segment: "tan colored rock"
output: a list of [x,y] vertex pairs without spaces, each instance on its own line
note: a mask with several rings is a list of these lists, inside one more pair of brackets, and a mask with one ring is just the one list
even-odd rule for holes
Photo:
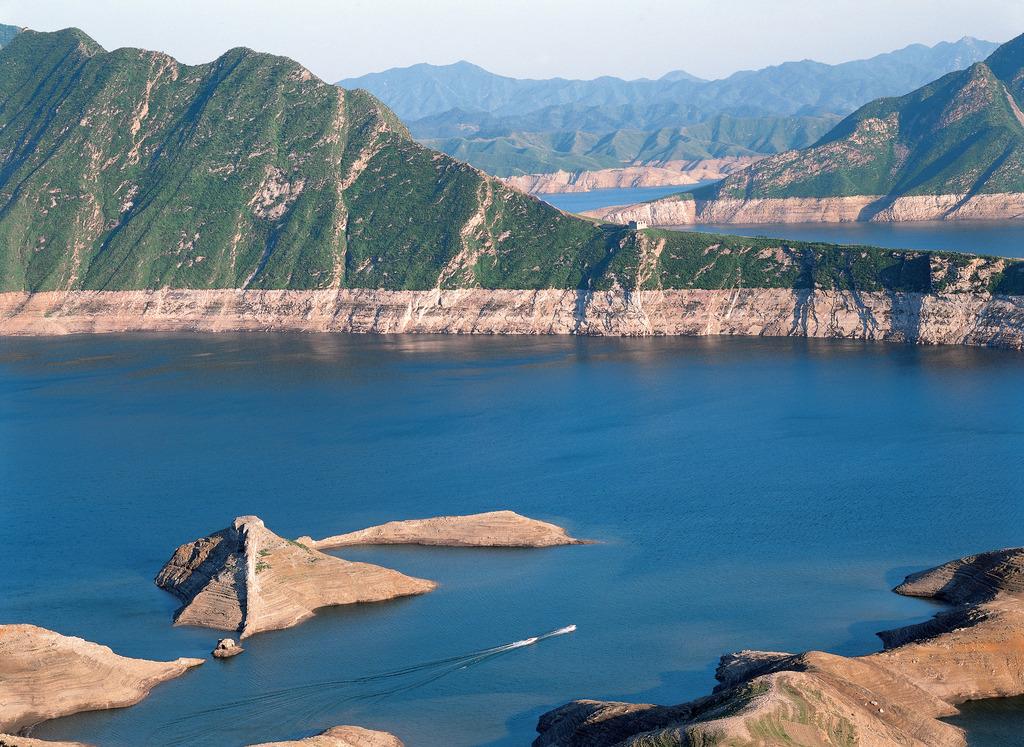
[[396,571],[370,564],[351,562],[325,554],[295,541],[286,540],[267,529],[257,516],[237,517],[231,527],[179,547],[157,576],[157,585],[175,594],[185,603],[175,614],[175,624],[200,626],[240,632],[241,639],[265,631],[291,627],[311,617],[316,609],[327,606],[380,601],[429,592],[437,587],[434,582],[407,576]]
[[656,187],[661,186],[685,186],[707,181],[720,179],[757,161],[760,157],[739,156],[713,159],[681,160],[588,171],[569,172],[562,170],[556,172],[513,176],[503,179],[507,184],[530,194],[565,193],[587,192],[600,189]]
[[213,657],[221,659],[230,658],[236,656],[246,650],[230,638],[225,638],[219,640],[215,648],[211,653]]
[[880,633],[886,648],[882,652],[860,657],[846,657],[813,651],[798,655],[747,651],[724,656],[716,676],[721,683],[713,695],[676,706],[587,701],[572,702],[541,717],[535,747],[599,747],[615,745],[667,745],[720,744],[756,747],[786,745],[845,746],[965,747],[964,731],[939,719],[958,713],[956,705],[968,700],[1024,695],[1024,547],[971,556],[911,576],[895,590],[899,593],[936,599],[956,606],[927,622]]
[[33,738],[4,734],[0,734],[0,747],[88,747],[90,746],[79,742],[54,741],[42,740]]
[[585,212],[584,215],[608,222],[625,224],[631,221],[642,221],[652,226],[675,226],[699,224],[823,223],[1024,219],[1024,193],[1003,193],[999,194],[928,195],[899,197],[894,199],[878,195],[816,198],[756,198],[747,200],[731,198],[708,200],[681,199],[675,196],[624,206],[614,206]]
[[381,731],[376,731],[354,726],[336,726],[317,735],[298,740],[263,743],[249,747],[404,747],[404,743],[392,734]]
[[183,290],[0,293],[0,335],[47,335],[144,331],[190,331],[223,332],[270,330],[372,333],[651,335],[738,335],[815,337],[899,341],[926,344],[970,344],[1021,349],[1024,344],[1024,298],[973,292],[929,294],[745,288],[713,290],[697,289],[636,291],[512,290],[389,291],[383,290],[301,291]]
[[27,624],[0,625],[0,732],[17,732],[47,720],[80,712],[130,706],[140,701],[159,683],[178,677],[191,668],[203,663],[202,659],[181,658],[166,662],[130,658],[117,655],[108,647]]
[[556,525],[522,516],[512,511],[504,510],[461,516],[447,516],[425,519],[397,521],[319,540],[300,538],[299,542],[310,543],[318,550],[353,545],[415,544],[419,545],[481,547],[547,547],[561,545],[579,544],[583,542],[569,536],[564,529]]

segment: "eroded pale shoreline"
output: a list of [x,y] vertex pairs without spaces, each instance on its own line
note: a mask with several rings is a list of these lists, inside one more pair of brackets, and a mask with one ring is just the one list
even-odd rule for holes
[[463,547],[500,547],[537,548],[588,543],[572,537],[562,528],[556,525],[523,516],[511,511],[504,510],[477,514],[394,521],[360,530],[317,540],[302,536],[296,541],[319,550],[333,549],[347,546],[408,544],[430,546]]
[[653,226],[708,224],[809,223],[958,221],[1018,220],[1024,218],[1024,193],[995,193],[991,194],[956,194],[904,196],[893,198],[882,195],[866,195],[827,197],[753,198],[749,199],[725,198],[703,200],[673,196],[647,202],[602,208],[584,213],[589,216],[616,223],[642,221]]
[[84,711],[126,707],[142,701],[157,684],[178,677],[202,663],[203,659],[181,658],[170,661],[154,661],[121,656],[113,652],[109,647],[28,624],[0,625],[0,732],[18,733],[44,721]]
[[397,291],[360,289],[330,290],[193,290],[14,292],[0,294],[0,335],[49,335],[159,331],[239,332],[250,331],[555,335],[560,334],[627,336],[672,335],[696,336],[717,335],[786,336],[894,341],[927,344],[961,344],[1021,349],[1024,345],[1024,297],[963,292],[942,294],[795,289],[736,288],[719,290],[582,291],[562,290],[451,290]]

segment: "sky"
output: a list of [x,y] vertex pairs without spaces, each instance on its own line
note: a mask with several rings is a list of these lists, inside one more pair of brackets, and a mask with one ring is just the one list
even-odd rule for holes
[[130,46],[162,50],[189,64],[208,62],[230,47],[243,46],[293,57],[326,81],[422,62],[443,64],[465,59],[501,74],[517,77],[656,77],[679,68],[704,78],[724,77],[732,72],[807,58],[833,63],[866,57],[917,42],[931,44],[968,35],[1000,42],[1024,32],[1024,0],[618,0],[260,0],[0,0],[0,22],[46,31],[77,25],[108,49]]

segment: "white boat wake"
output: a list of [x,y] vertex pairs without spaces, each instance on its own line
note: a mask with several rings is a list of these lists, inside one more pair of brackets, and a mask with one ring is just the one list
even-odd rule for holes
[[504,649],[508,649],[519,648],[532,645],[542,640],[570,633],[575,632],[577,628],[576,624],[572,624],[547,633],[511,643],[501,647],[492,650],[496,651]]
[[[201,716],[226,711],[238,712],[238,718],[265,716],[268,712],[288,707],[293,716],[299,710],[305,718],[312,718],[319,712],[345,702],[380,698],[421,687],[457,671],[466,669],[515,650],[535,645],[545,640],[575,632],[578,628],[574,623],[542,634],[487,649],[413,665],[407,667],[351,679],[323,681],[271,691],[190,713],[167,724],[153,737],[166,739],[176,726],[181,727]],[[176,733],[166,745],[189,744],[196,733]],[[389,680],[398,680],[394,686],[367,692],[358,687]],[[348,688],[355,688],[356,692],[340,698],[321,696]],[[418,679],[412,677],[418,674],[427,675]]]

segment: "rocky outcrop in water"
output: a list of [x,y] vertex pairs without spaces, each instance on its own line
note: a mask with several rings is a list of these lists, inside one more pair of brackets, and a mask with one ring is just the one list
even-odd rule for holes
[[351,562],[325,554],[295,541],[285,540],[268,529],[257,516],[241,516],[228,528],[179,547],[157,576],[156,584],[181,598],[184,604],[175,614],[175,624],[200,626],[240,632],[241,639],[265,631],[291,627],[311,617],[316,609],[327,606],[380,601],[429,592],[437,586],[434,582],[407,576],[396,571],[370,564]]
[[166,662],[130,658],[117,655],[108,647],[27,624],[0,625],[0,732],[17,732],[47,720],[80,712],[130,706],[142,700],[156,685],[184,674],[188,670],[203,663],[201,659],[181,658]]
[[734,288],[718,290],[590,291],[547,290],[541,291],[481,290],[385,291],[379,290],[306,291],[171,290],[118,292],[22,293],[0,294],[0,334],[48,335],[143,331],[190,331],[221,332],[283,330],[315,332],[489,334],[676,335],[725,335],[788,336],[879,340],[931,344],[967,344],[1021,349],[1024,344],[1024,297],[960,292],[944,294],[768,288]]
[[447,516],[425,519],[397,521],[319,540],[300,537],[299,541],[319,549],[326,549],[354,545],[414,544],[418,545],[480,547],[546,547],[583,543],[570,537],[564,529],[556,525],[522,516],[512,511],[494,511],[464,516]]
[[245,649],[239,645],[231,638],[219,639],[216,646],[211,653],[214,658],[222,659],[231,658],[239,654],[244,652]]
[[796,655],[774,652],[742,652],[724,657],[715,675],[720,683],[712,695],[677,706],[589,701],[576,701],[541,716],[535,747],[600,747],[616,745],[728,745],[768,747],[797,744],[822,746],[901,745],[908,747],[964,747],[965,735],[959,728],[938,719],[957,714],[956,704],[971,700],[1024,694],[1024,547],[970,556],[912,576],[895,589],[898,593],[933,599],[955,605],[927,622],[880,633],[886,649],[876,654],[851,658],[813,651]]
[[392,734],[385,732],[371,730],[355,726],[336,726],[317,735],[298,740],[264,743],[249,747],[404,747],[404,743]]

